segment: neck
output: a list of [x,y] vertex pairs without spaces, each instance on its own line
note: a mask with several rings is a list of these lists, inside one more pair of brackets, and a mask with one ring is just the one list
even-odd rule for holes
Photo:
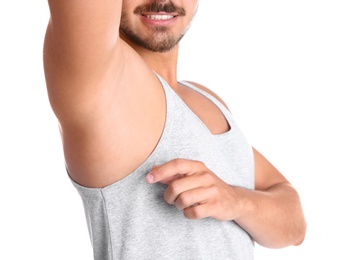
[[175,49],[168,52],[162,53],[156,53],[150,52],[148,51],[144,53],[142,52],[138,52],[150,68],[166,80],[167,83],[174,89],[177,85],[177,69],[178,51],[178,47],[175,47]]
[[162,77],[172,88],[176,88],[178,86],[177,81],[177,71],[178,53],[179,45],[175,46],[174,48],[169,51],[163,53],[150,51],[144,48],[134,44],[134,43],[129,41],[123,37],[122,37],[143,59],[148,66],[154,71]]

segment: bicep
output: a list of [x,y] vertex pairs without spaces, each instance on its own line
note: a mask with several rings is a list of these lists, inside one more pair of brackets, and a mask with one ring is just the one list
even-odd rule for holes
[[50,18],[45,37],[44,57],[46,63],[51,62],[60,68],[67,68],[67,73],[82,72],[87,72],[95,68],[100,64],[106,64],[109,59],[109,54],[115,46],[118,38],[119,30],[119,24],[121,12],[121,1],[83,0],[49,0]]
[[50,16],[50,20],[48,28],[49,32],[48,36],[52,36],[51,42],[55,43],[54,48],[59,48],[66,52],[65,54],[81,52],[80,54],[84,55],[88,49],[92,48],[92,51],[100,52],[101,49],[94,50],[95,47],[103,47],[112,44],[117,40],[119,31],[119,24],[121,13],[121,1],[114,1],[110,0],[106,1],[100,0],[49,0]]
[[50,14],[50,19],[45,36],[44,47],[44,68],[49,98],[54,111],[59,115],[73,111],[77,108],[83,111],[81,104],[89,104],[94,100],[96,95],[103,95],[109,82],[107,75],[111,72],[117,74],[119,61],[122,57],[118,50],[118,42],[119,24],[121,9],[121,1],[85,0],[49,0]]
[[284,182],[288,182],[287,180],[274,165],[270,162],[258,151],[254,148],[253,149],[255,168],[255,189],[258,190],[265,190],[274,185],[278,183]]

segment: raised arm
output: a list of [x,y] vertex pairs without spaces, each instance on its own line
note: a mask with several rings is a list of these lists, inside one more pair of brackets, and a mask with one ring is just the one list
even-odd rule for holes
[[[45,38],[44,61],[46,82],[51,106],[59,122],[66,164],[70,176],[77,182],[85,186],[100,187],[110,184],[124,177],[146,158],[158,140],[165,120],[165,104],[163,91],[157,78],[153,72],[138,53],[120,37],[119,31],[122,8],[122,0],[49,0],[51,16]],[[131,147],[145,139],[144,144],[130,152]],[[134,135],[134,129],[138,130],[142,135]],[[130,162],[130,157],[135,159]]]
[[52,106],[59,119],[62,120],[72,116],[78,116],[78,113],[85,113],[85,109],[93,109],[90,105],[95,106],[94,101],[96,96],[102,95],[107,85],[106,82],[114,76],[112,74],[108,80],[108,73],[118,73],[118,65],[121,58],[120,52],[116,51],[118,44],[119,26],[122,0],[49,0],[49,5],[51,14],[45,38],[44,57],[45,73],[49,97]]

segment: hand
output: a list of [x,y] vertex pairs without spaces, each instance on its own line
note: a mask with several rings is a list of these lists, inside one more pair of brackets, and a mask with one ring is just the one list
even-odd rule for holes
[[236,188],[227,184],[218,177],[201,162],[197,161],[182,159],[174,159],[160,166],[153,167],[151,171],[146,177],[147,183],[154,183],[158,182],[169,185],[164,194],[164,198],[167,203],[175,205],[178,210],[183,210],[186,218],[193,219],[200,219],[208,217],[212,217],[221,221],[228,220],[232,220],[237,216],[238,208]]

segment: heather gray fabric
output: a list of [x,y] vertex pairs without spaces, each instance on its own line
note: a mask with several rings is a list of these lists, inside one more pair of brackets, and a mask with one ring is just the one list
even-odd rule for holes
[[146,175],[154,165],[158,165],[175,158],[183,158],[203,161],[207,167],[228,183],[250,189],[254,189],[254,170],[252,149],[233,120],[228,110],[217,100],[210,95],[185,82],[181,83],[206,96],[216,104],[223,113],[231,128],[228,132],[214,136],[197,116],[193,113],[160,76],[158,76],[162,83],[165,92],[167,104],[167,111],[165,127],[157,147],[144,163],[128,176],[115,183],[104,188],[86,188],[73,182],[83,201],[90,236],[95,260],[160,260],[164,259],[173,260],[219,260],[223,259],[236,260],[247,260],[254,259],[254,243],[249,235],[233,221],[219,221],[209,218],[198,220],[189,220],[184,217],[182,212],[163,201],[163,193],[166,187],[162,184],[148,184],[145,180]]

